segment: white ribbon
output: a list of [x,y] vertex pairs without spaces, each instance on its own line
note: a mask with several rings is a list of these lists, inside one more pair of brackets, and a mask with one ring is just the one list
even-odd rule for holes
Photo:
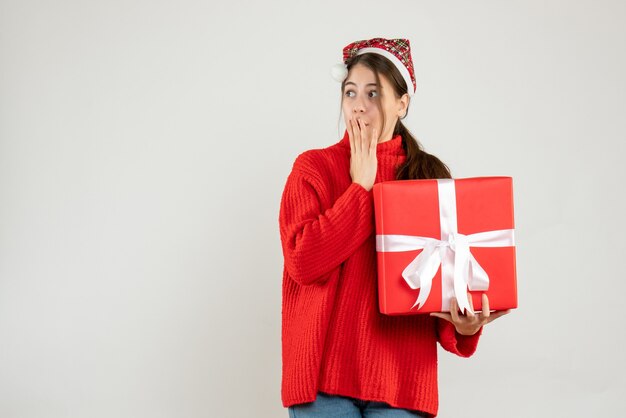
[[471,290],[487,290],[489,286],[489,277],[470,251],[470,247],[503,247],[514,246],[514,229],[486,231],[467,235],[457,233],[456,198],[453,179],[437,179],[438,187],[441,231],[441,240],[429,237],[402,235],[376,235],[376,249],[380,252],[399,252],[423,249],[418,256],[407,265],[402,274],[404,279],[412,289],[421,289],[413,309],[417,304],[419,310],[430,294],[433,279],[441,264],[442,272],[442,311],[449,311],[450,298],[456,297],[461,312],[471,311],[467,294],[467,287]]

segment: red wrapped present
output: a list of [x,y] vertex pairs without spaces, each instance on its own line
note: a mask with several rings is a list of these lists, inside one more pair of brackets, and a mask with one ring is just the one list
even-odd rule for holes
[[517,293],[514,236],[512,177],[479,177],[459,179],[398,180],[377,183],[373,187],[375,209],[379,302],[380,313],[391,315],[400,315],[433,312],[449,312],[451,298],[455,297],[462,312],[469,308],[468,289],[476,312],[482,309],[481,293],[487,293],[490,310],[517,308]]

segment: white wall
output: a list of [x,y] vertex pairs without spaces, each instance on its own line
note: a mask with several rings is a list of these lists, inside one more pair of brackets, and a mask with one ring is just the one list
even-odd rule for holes
[[377,36],[410,38],[419,90],[406,122],[428,150],[450,165],[454,176],[509,175],[514,177],[520,308],[487,327],[475,356],[466,360],[440,352],[440,417],[625,416],[624,303],[624,199],[626,120],[626,7],[623,1],[403,1],[393,4],[369,1],[311,2],[110,1],[106,2],[2,0],[0,4],[0,417],[287,417],[280,401],[280,331],[282,258],[277,223],[281,192],[296,154],[338,142],[339,86],[328,74],[347,43]]

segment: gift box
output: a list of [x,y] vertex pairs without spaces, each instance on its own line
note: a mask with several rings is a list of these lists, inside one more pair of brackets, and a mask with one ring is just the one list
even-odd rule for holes
[[455,297],[462,312],[470,309],[468,292],[476,312],[482,310],[482,294],[487,293],[490,311],[517,308],[517,296],[512,177],[474,177],[476,178],[452,179],[399,180],[376,183],[373,187],[375,212],[379,307],[380,312],[389,315],[400,315],[450,311],[450,300]]

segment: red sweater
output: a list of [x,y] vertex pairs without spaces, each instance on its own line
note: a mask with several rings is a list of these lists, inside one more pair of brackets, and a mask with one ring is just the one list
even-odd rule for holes
[[[282,298],[282,400],[284,407],[314,401],[318,391],[366,400],[385,402],[395,407],[417,410],[435,416],[438,410],[437,365],[437,341],[448,351],[464,357],[470,357],[475,351],[482,328],[473,336],[461,336],[449,322],[427,315],[389,316],[379,313],[378,306],[373,194],[350,178],[350,145],[347,131],[339,142],[326,148],[306,151],[298,156],[287,179],[280,203],[279,226],[284,259]],[[401,136],[397,135],[390,140],[377,145],[378,166],[375,182],[394,180],[397,166],[406,159]]]

